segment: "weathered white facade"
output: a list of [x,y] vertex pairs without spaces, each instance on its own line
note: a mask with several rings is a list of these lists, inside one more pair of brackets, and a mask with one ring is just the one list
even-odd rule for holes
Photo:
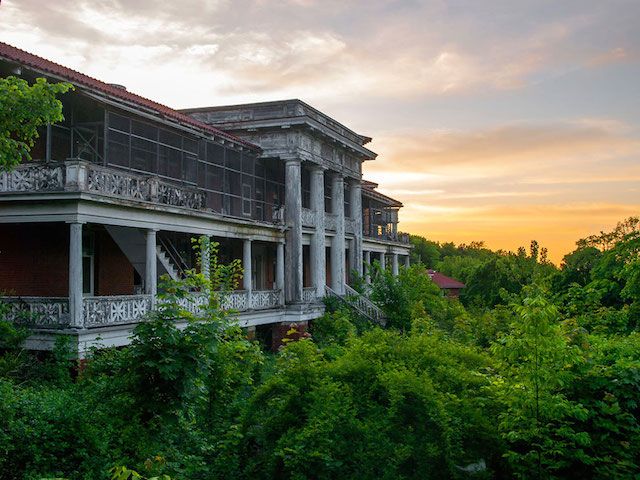
[[[64,333],[76,339],[80,353],[94,345],[125,345],[134,326],[155,304],[159,276],[165,273],[177,279],[185,269],[195,267],[189,238],[205,235],[220,243],[221,259],[241,258],[245,272],[240,290],[224,294],[223,307],[237,311],[238,322],[244,327],[310,321],[323,313],[323,296],[353,294],[348,285],[353,274],[368,275],[366,265],[375,259],[397,274],[401,265],[408,264],[408,238],[397,231],[397,211],[402,204],[375,191],[375,185],[362,180],[362,163],[376,158],[365,146],[370,139],[357,134],[299,100],[196,109],[178,112],[0,43],[0,75],[20,73],[27,81],[40,76],[73,82],[77,90],[63,98],[65,123],[45,129],[33,151],[34,160],[0,175],[0,226],[4,240],[0,246],[0,287],[10,308],[9,318],[28,323],[35,329],[29,343],[34,349],[49,349],[56,334]],[[203,299],[195,293],[184,305],[196,313]],[[374,307],[361,297],[357,304],[375,317]]]

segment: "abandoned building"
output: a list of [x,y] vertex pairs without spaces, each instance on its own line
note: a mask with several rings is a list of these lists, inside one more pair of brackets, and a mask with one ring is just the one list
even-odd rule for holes
[[[221,261],[241,259],[244,271],[240,289],[222,295],[222,307],[236,311],[241,327],[279,330],[317,318],[324,312],[323,296],[338,296],[374,319],[381,314],[373,304],[350,287],[355,275],[367,278],[369,269],[365,267],[375,261],[395,274],[409,262],[409,236],[398,231],[398,212],[403,204],[376,191],[377,184],[362,180],[362,164],[377,156],[365,146],[371,139],[357,133],[300,100],[209,107],[178,111],[134,94],[119,85],[108,84],[0,42],[0,76],[17,76],[31,82],[40,77],[74,84],[75,90],[61,96],[65,121],[44,128],[31,152],[34,159],[0,175],[0,291],[9,309],[8,318],[27,318],[33,333],[27,344],[34,349],[50,349],[57,334],[71,335],[80,355],[93,345],[126,345],[134,325],[155,305],[159,276],[166,274],[176,279],[196,264],[190,239],[206,235],[220,244]],[[195,293],[183,306],[196,313],[203,300],[202,294]]]

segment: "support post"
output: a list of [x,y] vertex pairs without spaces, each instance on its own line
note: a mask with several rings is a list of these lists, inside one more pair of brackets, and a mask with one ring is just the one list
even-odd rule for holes
[[75,222],[70,224],[69,259],[69,298],[70,326],[74,328],[82,328],[84,324],[83,317],[83,276],[82,253],[82,223]]
[[207,235],[202,235],[200,245],[201,243],[200,260],[201,263],[200,268],[202,273],[206,280],[210,280],[210,239]]
[[369,251],[365,251],[364,253],[365,271],[364,276],[365,274],[365,283],[370,284],[371,282],[370,268],[371,266],[371,252]]
[[284,282],[285,272],[284,249],[284,243],[278,242],[276,249],[276,287],[280,290],[281,304],[285,303],[284,302]]
[[363,254],[362,239],[363,231],[362,206],[361,181],[358,179],[352,179],[350,183],[350,204],[351,210],[350,215],[354,223],[354,236],[352,244],[353,246],[351,258],[351,268],[357,272],[360,277],[363,273],[363,264],[362,260]]
[[252,290],[252,241],[249,239],[245,239],[243,242],[243,289],[247,291],[250,299]]
[[398,276],[399,272],[399,263],[398,254],[393,252],[392,257],[392,273],[394,276]]
[[301,165],[300,160],[288,160],[285,165],[285,220],[288,226],[286,235],[285,268],[287,281],[285,287],[285,298],[287,302],[302,303],[303,285],[303,258],[302,235],[302,202],[301,179]]
[[146,245],[145,268],[145,293],[152,296],[152,306],[153,304],[155,307],[157,290],[157,254],[156,237],[157,230],[153,229],[146,229]]
[[410,266],[410,255],[406,255],[405,258],[405,267],[407,270]]
[[326,263],[325,240],[325,214],[324,191],[324,171],[322,167],[314,165],[311,169],[310,195],[311,199],[311,208],[315,215],[315,227],[310,246],[311,268],[311,273],[313,285],[316,290],[316,296],[320,298],[324,297],[326,281]]
[[336,217],[336,231],[331,248],[331,277],[332,289],[340,295],[344,294],[345,274],[345,245],[344,198],[344,183],[342,174],[335,172],[332,181],[332,210]]
[[382,270],[385,270],[386,268],[386,261],[385,254],[386,253],[382,252],[380,254],[380,265]]

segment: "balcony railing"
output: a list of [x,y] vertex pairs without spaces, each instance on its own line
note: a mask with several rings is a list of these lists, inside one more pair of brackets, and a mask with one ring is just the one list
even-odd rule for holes
[[336,231],[337,227],[337,218],[338,218],[336,214],[329,213],[325,213],[325,229],[328,230]]
[[303,290],[302,301],[305,303],[313,303],[316,301],[317,297],[317,289],[314,287],[304,287]]
[[113,296],[91,297],[84,297],[83,302],[83,311],[84,327],[89,328],[99,326],[103,326],[132,323],[138,320],[151,310],[152,306],[152,295],[132,295],[130,296]]
[[4,297],[0,299],[7,307],[7,311],[4,318],[15,323],[31,326],[38,326],[44,328],[63,328],[69,325],[70,321],[68,297],[40,297],[26,296],[24,297]]
[[302,225],[306,227],[314,227],[316,222],[316,215],[314,211],[310,209],[304,208],[302,208]]
[[367,238],[405,244],[410,244],[410,235],[407,233],[399,232],[396,234],[384,232],[380,233],[374,231],[372,232],[365,232],[364,236],[365,240]]
[[345,217],[345,233],[350,234],[355,234],[356,232],[356,222],[355,218]]
[[[91,328],[135,323],[141,320],[152,308],[152,297],[148,295],[125,295],[123,296],[92,296],[83,298],[83,322],[80,327]],[[0,297],[0,302],[7,304],[6,320],[33,327],[51,329],[62,329],[70,326],[69,300],[65,297]],[[235,291],[221,294],[221,309],[239,312],[279,308],[282,304],[280,290],[252,291],[250,296],[248,291]],[[206,295],[196,293],[179,301],[181,307],[196,315],[200,314],[207,301]]]
[[86,192],[129,200],[143,201],[198,210],[205,207],[204,193],[194,188],[176,185],[153,176],[144,176],[113,168],[106,167],[78,160],[71,160],[63,163],[35,163],[20,165],[13,171],[0,173],[0,193],[42,192],[59,191]]

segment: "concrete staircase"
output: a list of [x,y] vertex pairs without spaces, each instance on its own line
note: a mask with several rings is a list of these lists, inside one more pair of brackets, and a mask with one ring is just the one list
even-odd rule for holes
[[360,294],[349,286],[345,284],[345,295],[340,295],[329,287],[325,287],[327,296],[336,298],[353,310],[357,313],[373,322],[382,326],[386,325],[387,319],[382,310],[365,296]]
[[[144,233],[138,229],[125,227],[113,226],[106,226],[105,228],[128,259],[138,274],[144,279],[145,275],[146,251],[146,239]],[[179,269],[160,245],[156,245],[157,269],[158,275],[166,273],[174,280],[179,279]]]
[[159,263],[169,275],[174,280],[178,279],[180,275],[178,270],[168,255],[159,244],[156,247],[157,258]]

